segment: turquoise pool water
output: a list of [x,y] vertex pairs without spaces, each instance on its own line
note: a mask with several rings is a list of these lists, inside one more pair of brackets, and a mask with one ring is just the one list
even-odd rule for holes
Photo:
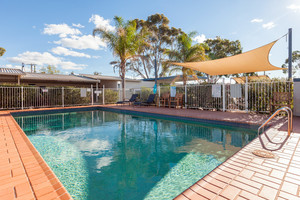
[[254,131],[237,127],[222,126],[218,125],[186,122],[178,120],[157,119],[97,110],[97,111],[76,112],[30,116],[14,117],[30,140],[67,189],[74,199],[105,200],[132,200],[147,199],[155,200],[172,199],[209,172],[252,140],[256,136]]

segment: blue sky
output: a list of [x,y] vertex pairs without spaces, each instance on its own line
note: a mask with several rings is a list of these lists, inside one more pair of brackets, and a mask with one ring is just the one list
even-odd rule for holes
[[[8,51],[0,59],[0,67],[19,67],[22,62],[37,64],[38,68],[51,64],[59,68],[62,73],[92,73],[96,70],[104,75],[116,75],[109,63],[113,58],[112,53],[101,39],[92,37],[92,31],[96,26],[114,29],[112,20],[114,16],[121,16],[125,19],[146,19],[150,14],[162,13],[170,19],[170,26],[181,28],[184,32],[197,31],[199,40],[218,36],[232,40],[240,40],[244,52],[258,47],[277,39],[288,32],[288,28],[293,28],[293,50],[300,50],[300,0],[243,0],[220,1],[180,0],[160,0],[146,1],[136,0],[118,1],[114,0],[106,1],[93,0],[83,1],[77,0],[69,1],[65,0],[37,1],[30,0],[24,1],[17,1],[13,0],[7,1],[2,0],[0,4],[0,47],[4,47]],[[273,48],[270,55],[270,62],[276,66],[281,66],[287,56],[287,43],[284,37]],[[266,73],[272,77],[287,77],[280,71]]]

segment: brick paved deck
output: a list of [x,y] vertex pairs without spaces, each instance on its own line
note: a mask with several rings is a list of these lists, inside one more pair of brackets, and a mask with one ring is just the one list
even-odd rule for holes
[[71,197],[58,179],[31,143],[25,134],[18,125],[10,114],[9,112],[0,112],[0,200],[8,200],[19,199],[26,200],[37,199],[42,200],[59,199],[64,200],[71,199]]
[[[253,199],[300,199],[300,144],[300,118],[294,119],[294,132],[281,150],[275,152],[277,158],[273,159],[263,159],[253,155],[250,151],[261,147],[258,139],[253,140],[251,143],[199,181],[189,188],[176,198],[176,200],[201,199],[234,199],[238,200]],[[2,111],[0,114],[0,199],[72,199],[58,179],[42,158],[10,114],[11,113]],[[118,106],[108,106],[114,108],[180,116],[185,116],[204,119],[210,119],[224,121],[254,124],[260,124],[269,116],[257,115],[250,115],[243,113],[230,113],[177,109]],[[268,132],[274,140],[278,141],[285,137],[285,127],[281,119],[272,121],[276,126],[268,130]],[[266,146],[273,146],[270,143]]]

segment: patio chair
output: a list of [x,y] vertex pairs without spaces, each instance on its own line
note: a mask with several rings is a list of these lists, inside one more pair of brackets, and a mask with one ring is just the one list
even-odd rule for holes
[[163,107],[171,105],[170,104],[170,93],[166,93],[162,94],[162,95],[159,101],[160,101],[160,106],[164,106]]
[[136,100],[138,96],[138,94],[132,94],[131,98],[127,101],[119,101],[115,104],[119,104],[123,105],[127,103],[130,105],[135,102],[136,102]]
[[134,105],[145,106],[155,105],[155,100],[156,94],[150,94],[147,100],[148,101],[142,102],[134,102],[133,106]]
[[289,106],[287,107],[291,108],[291,100],[292,102],[291,93],[289,92],[274,92],[273,95],[273,97],[270,102],[270,112],[271,114],[275,111],[274,108],[278,107]]
[[172,104],[176,107],[175,108],[179,107],[179,105],[182,109],[183,105],[183,94],[181,93],[176,93],[175,97],[171,97],[170,99],[169,108],[171,108]]

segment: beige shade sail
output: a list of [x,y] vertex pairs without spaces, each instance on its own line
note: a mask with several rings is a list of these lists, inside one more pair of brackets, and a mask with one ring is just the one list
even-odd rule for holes
[[205,73],[211,75],[222,75],[242,73],[246,73],[264,71],[277,70],[281,70],[284,68],[277,67],[270,64],[269,59],[269,53],[274,44],[278,41],[277,40],[268,44],[253,50],[240,54],[233,56],[220,59],[205,61],[200,62],[172,63],[172,64],[188,68]]

